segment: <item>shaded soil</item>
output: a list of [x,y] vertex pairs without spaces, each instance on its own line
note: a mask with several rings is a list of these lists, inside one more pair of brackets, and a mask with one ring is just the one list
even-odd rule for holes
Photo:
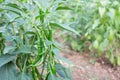
[[100,59],[92,57],[89,53],[90,52],[85,52],[82,54],[69,50],[69,51],[66,52],[66,51],[61,52],[61,56],[62,56],[72,61],[74,63],[72,64],[67,64],[67,65],[65,64],[68,68],[69,66],[72,72],[73,78],[73,80],[120,80],[120,67],[114,67],[110,64],[108,60],[104,59],[101,59],[100,57]]

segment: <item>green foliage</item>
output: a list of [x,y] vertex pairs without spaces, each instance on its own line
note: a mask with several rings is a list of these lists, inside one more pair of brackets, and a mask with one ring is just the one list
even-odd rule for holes
[[68,0],[69,5],[68,5],[71,9],[72,7],[71,11],[65,11],[67,14],[67,16],[61,13],[62,16],[64,16],[63,20],[63,24],[65,19],[69,25],[69,26],[73,28],[79,32],[80,36],[78,35],[73,35],[73,37],[70,36],[73,34],[69,33],[69,35],[67,36],[67,40],[71,45],[72,49],[76,51],[81,51],[87,49],[88,49],[93,52],[97,50],[98,52],[98,56],[101,56],[105,51],[107,57],[111,62],[114,65],[120,65],[119,63],[120,61],[120,56],[119,52],[120,44],[119,46],[120,38],[120,18],[120,4],[119,0],[74,0]]
[[[0,3],[0,52],[0,80],[61,80],[63,79],[72,80],[69,70],[68,70],[60,64],[59,63],[60,58],[56,57],[59,56],[59,51],[58,47],[55,42],[52,35],[53,35],[53,31],[55,26],[58,27],[77,33],[76,31],[68,26],[61,25],[57,23],[51,18],[53,14],[54,13],[58,10],[67,9],[67,8],[63,6],[55,5],[56,4],[60,4],[66,1],[59,0],[61,1],[53,0],[1,0]],[[38,70],[38,68],[39,67],[42,69]],[[60,15],[58,14],[56,13],[56,15]]]
[[[119,17],[120,19],[119,11],[120,13],[119,8],[120,6],[119,5],[120,3],[117,1],[112,1],[106,0],[102,2],[102,1],[97,2],[97,5],[94,7],[96,7],[96,11],[94,13],[94,18],[91,20],[94,21],[90,24],[93,24],[87,28],[87,30],[86,35],[90,35],[92,38],[92,43],[91,47],[92,47],[97,50],[98,50],[98,54],[99,56],[102,55],[103,52],[105,51],[109,52],[105,54],[108,56],[109,54],[109,57],[108,57],[113,65],[120,65],[119,62],[119,58],[120,56],[118,52],[116,51],[119,50],[120,47],[118,43],[117,45],[118,42],[119,44],[120,38],[118,37],[120,28],[119,25]],[[108,53],[110,52],[111,54]]]

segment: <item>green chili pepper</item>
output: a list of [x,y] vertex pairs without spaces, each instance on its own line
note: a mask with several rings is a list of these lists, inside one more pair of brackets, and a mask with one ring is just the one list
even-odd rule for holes
[[52,41],[52,31],[53,30],[49,29],[49,33],[48,40]]

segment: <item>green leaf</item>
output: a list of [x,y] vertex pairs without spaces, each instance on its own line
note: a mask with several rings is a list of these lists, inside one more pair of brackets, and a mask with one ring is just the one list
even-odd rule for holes
[[106,54],[106,58],[110,58],[111,54],[112,53],[108,52]]
[[11,52],[15,50],[15,47],[11,46],[6,46],[4,49],[3,53],[5,54]]
[[[13,60],[14,58],[15,60],[16,55],[4,54],[6,55],[1,55],[0,58],[0,67]],[[0,72],[1,72],[1,71],[0,70]],[[0,78],[0,80],[1,80],[1,79]]]
[[110,58],[110,62],[113,64],[115,64],[115,59],[113,53],[111,53]]
[[2,3],[6,0],[0,0],[0,3]]
[[61,7],[57,7],[56,10],[72,10],[72,9],[66,6],[62,7],[61,5]]
[[14,39],[16,43],[22,45],[23,45],[23,42],[21,38],[19,37],[21,36],[13,36],[13,41]]
[[112,8],[110,8],[108,13],[106,14],[112,19],[113,19],[115,15],[115,10]]
[[19,72],[18,80],[32,80],[32,75],[30,74],[28,74],[24,72],[20,73]]
[[15,65],[11,62],[8,63],[4,65],[5,66],[0,67],[0,80],[17,80],[17,74],[18,72]]
[[96,20],[94,20],[94,22],[92,26],[92,29],[94,29],[100,24],[100,20],[98,19]]
[[46,42],[46,45],[50,46],[51,44],[52,46],[53,42],[48,40],[44,41]]
[[0,8],[0,12],[4,11],[4,9]]
[[67,63],[72,65],[73,63],[73,62],[66,58],[62,57],[58,54],[57,56],[56,54],[56,57],[57,59]]
[[99,7],[99,13],[102,18],[105,13],[105,8]]
[[60,51],[59,49],[55,48],[54,50],[53,48],[53,52],[55,55],[59,55]]
[[110,3],[110,0],[100,0],[101,5],[105,7],[106,6]]
[[63,24],[58,23],[60,24],[53,22],[52,23],[51,21],[50,26],[54,26],[62,28],[75,33],[78,35],[79,35],[79,33],[67,25]]
[[25,35],[28,34],[35,35],[36,33],[32,31],[27,31],[26,30]]
[[120,56],[116,56],[117,60],[117,65],[120,65]]
[[9,4],[6,4],[6,6],[12,7],[17,9],[21,11],[20,7],[16,4],[11,3],[7,3]]
[[31,53],[31,50],[30,45],[25,45],[21,46],[19,50],[14,53],[21,54],[19,53],[27,54]]
[[62,80],[60,79],[56,76],[54,74],[50,73],[48,76],[48,79],[46,80]]
[[72,41],[71,44],[72,49],[76,51],[77,51],[77,50],[80,45],[76,42],[78,41]]
[[60,76],[60,77],[64,78],[64,80],[66,79],[71,80],[72,80],[72,76],[70,70],[69,70],[60,64],[56,64],[55,67],[57,72]]
[[100,43],[100,47],[101,51],[104,51],[108,45],[108,39],[104,39],[104,41]]
[[11,12],[12,12],[20,16],[21,16],[21,13],[17,11],[9,9],[3,9]]
[[4,10],[15,13],[16,14],[20,16],[22,16],[24,12],[23,13],[22,9],[19,8],[21,7],[16,4],[12,3],[8,3],[7,5],[6,3],[6,8],[4,8]]
[[34,1],[39,8],[40,9],[42,9],[45,13],[47,10],[51,5],[52,1],[46,0],[34,0]]
[[96,39],[93,43],[93,48],[98,49],[99,47],[99,43]]
[[18,0],[21,2],[27,2],[29,0]]
[[116,34],[116,35],[120,40],[120,34]]

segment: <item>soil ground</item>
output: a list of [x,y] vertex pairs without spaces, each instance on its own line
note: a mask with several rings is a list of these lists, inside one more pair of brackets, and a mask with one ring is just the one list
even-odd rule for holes
[[90,52],[85,52],[81,54],[82,53],[73,52],[75,51],[67,50],[69,51],[65,51],[61,52],[61,56],[62,56],[72,61],[73,62],[72,66],[71,64],[66,64],[68,63],[64,64],[68,67],[69,66],[72,72],[73,78],[73,80],[120,80],[120,67],[114,67],[105,59],[100,59],[92,57],[89,53]]
[[[61,53],[61,57],[62,56],[68,59],[73,62],[73,64],[63,63],[65,66],[70,68],[72,72],[73,78],[73,80],[120,80],[120,66],[114,67],[112,65],[107,59],[103,57],[102,59],[102,57],[98,58],[96,58],[92,56],[91,55],[89,51],[81,52],[83,53],[76,52],[70,49],[68,45],[66,50],[66,46],[64,49]],[[65,41],[64,40],[65,34],[62,39],[61,37],[60,39],[60,36],[59,31],[57,31],[57,32],[54,36],[54,37],[56,40],[57,41],[61,44],[64,45]]]

